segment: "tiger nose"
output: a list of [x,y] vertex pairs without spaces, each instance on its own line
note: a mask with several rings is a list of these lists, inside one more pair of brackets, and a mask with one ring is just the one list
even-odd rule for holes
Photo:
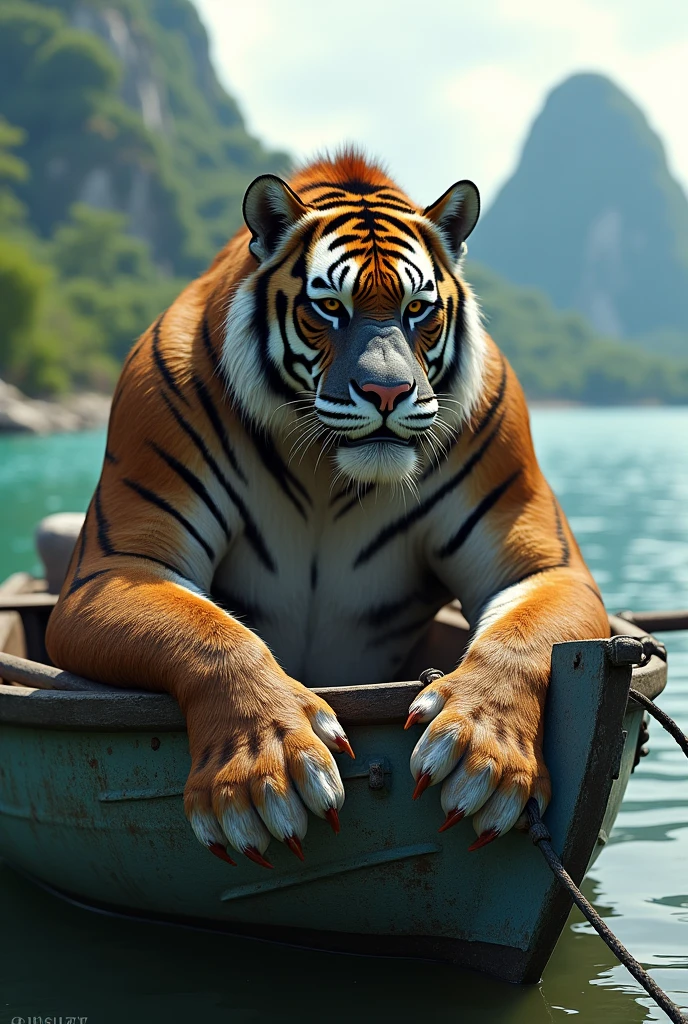
[[397,400],[401,395],[409,392],[413,384],[404,382],[396,385],[388,386],[372,383],[362,384],[361,391],[371,393],[377,396],[376,401],[379,411],[383,412],[388,411],[392,411]]

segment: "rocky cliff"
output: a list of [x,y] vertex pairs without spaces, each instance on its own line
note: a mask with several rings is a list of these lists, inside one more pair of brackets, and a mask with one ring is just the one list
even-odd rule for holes
[[663,145],[636,104],[604,76],[579,73],[551,91],[526,140],[517,169],[498,194],[471,241],[470,254],[514,283],[539,287],[559,308],[579,310],[600,334],[618,337],[640,335],[660,330],[684,333],[683,354],[688,355],[688,199],[669,171]]
[[149,242],[156,262],[170,273],[195,274],[236,229],[240,219],[240,198],[247,183],[258,173],[287,168],[285,154],[270,153],[248,133],[236,104],[219,85],[209,58],[207,35],[190,0],[53,0],[49,3],[0,0],[0,115],[26,133],[21,155],[31,172],[16,192],[27,207],[30,223],[43,236],[49,235],[75,202],[125,213],[131,233]]

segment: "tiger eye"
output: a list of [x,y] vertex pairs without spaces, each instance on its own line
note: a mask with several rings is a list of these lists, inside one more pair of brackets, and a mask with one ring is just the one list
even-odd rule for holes
[[422,306],[421,300],[414,300],[410,302],[407,308],[409,312],[413,314],[419,312]]
[[331,312],[335,312],[340,308],[340,304],[339,300],[329,298],[324,300],[324,305],[327,310]]

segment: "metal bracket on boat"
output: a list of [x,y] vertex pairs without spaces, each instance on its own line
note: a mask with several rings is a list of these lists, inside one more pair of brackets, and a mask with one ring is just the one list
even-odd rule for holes
[[637,638],[635,637],[619,635],[611,638],[609,642],[609,657],[612,663],[617,666],[631,665],[645,666],[654,654],[666,663],[667,659],[666,646],[650,636]]
[[383,790],[386,786],[385,775],[390,776],[393,768],[387,758],[380,757],[370,759],[362,764],[342,765],[341,770],[342,779],[346,782],[353,779],[368,779],[368,785],[371,790]]

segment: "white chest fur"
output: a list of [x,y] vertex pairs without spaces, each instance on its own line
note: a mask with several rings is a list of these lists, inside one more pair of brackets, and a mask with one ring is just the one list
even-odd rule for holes
[[[287,672],[307,685],[349,685],[392,679],[437,609],[453,596],[429,575],[415,530],[405,530],[380,545],[387,525],[401,519],[417,503],[415,497],[385,488],[371,489],[358,500],[355,492],[331,487],[331,466],[305,459],[289,468],[303,488],[279,480],[254,458],[250,473],[250,508],[273,567],[261,563],[244,531],[232,539],[213,579],[213,597],[262,637]],[[378,542],[372,557],[368,550]]]

